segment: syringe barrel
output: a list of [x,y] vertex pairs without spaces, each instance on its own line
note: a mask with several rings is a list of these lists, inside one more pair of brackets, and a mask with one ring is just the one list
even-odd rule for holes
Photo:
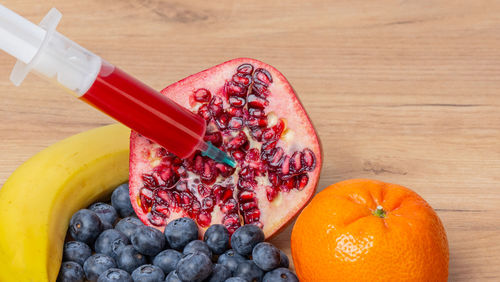
[[62,16],[60,12],[52,8],[38,26],[0,4],[0,48],[18,59],[11,75],[11,81],[16,85],[20,85],[29,72],[34,71],[48,78],[54,79],[61,85],[80,96],[86,92],[94,82],[101,67],[102,61],[100,57],[87,50],[55,30]]

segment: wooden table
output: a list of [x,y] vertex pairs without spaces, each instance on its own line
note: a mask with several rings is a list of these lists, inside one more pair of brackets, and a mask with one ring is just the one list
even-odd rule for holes
[[[415,190],[436,209],[446,228],[450,247],[450,281],[500,281],[500,98],[500,1],[350,1],[161,1],[157,0],[67,1],[4,0],[3,4],[37,23],[53,5],[65,15],[57,30],[158,89],[193,73],[232,58],[244,56],[258,58],[273,65],[283,72],[295,88],[317,129],[323,144],[325,162],[318,190],[343,179],[364,177],[402,184]],[[30,76],[20,88],[15,87],[7,80],[14,60],[3,53],[0,57],[0,159],[0,185],[25,160],[48,145],[78,132],[114,122],[107,117],[36,76]],[[290,227],[273,241],[289,251]]]

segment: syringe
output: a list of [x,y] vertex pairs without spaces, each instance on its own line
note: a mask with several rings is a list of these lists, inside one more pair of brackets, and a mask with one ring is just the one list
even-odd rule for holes
[[92,105],[137,132],[167,149],[181,158],[185,158],[193,154],[196,150],[200,150],[202,154],[222,163],[235,167],[236,163],[231,157],[210,143],[203,140],[206,128],[205,120],[162,95],[155,90],[129,75],[57,32],[56,27],[62,16],[60,12],[53,7],[38,26],[0,4],[0,49],[17,58],[17,62],[11,74],[10,79],[16,86],[20,85],[29,72],[33,70],[45,77],[53,79],[61,86],[74,93],[81,99]]

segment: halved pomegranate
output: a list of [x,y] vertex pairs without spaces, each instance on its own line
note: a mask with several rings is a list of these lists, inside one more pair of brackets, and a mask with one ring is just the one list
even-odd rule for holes
[[206,140],[232,155],[238,163],[236,169],[215,162],[197,152],[189,158],[182,160],[135,132],[131,133],[130,174],[130,195],[133,206],[141,221],[162,231],[167,223],[179,217],[189,216],[199,224],[201,234],[212,224],[224,224],[232,233],[243,224],[254,224],[263,228],[265,235],[269,237],[285,226],[306,204],[314,193],[319,177],[322,161],[319,141],[313,126],[290,84],[280,72],[269,65],[253,59],[242,58],[229,61],[188,77],[164,89],[163,94],[203,117],[207,123]]

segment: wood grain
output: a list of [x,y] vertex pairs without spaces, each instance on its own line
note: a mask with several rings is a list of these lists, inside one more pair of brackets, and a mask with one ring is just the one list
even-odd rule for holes
[[[319,189],[343,179],[364,177],[402,184],[415,190],[436,209],[446,228],[450,247],[450,281],[500,281],[500,145],[500,94],[500,2],[483,0],[469,1],[396,0],[366,1],[354,0],[316,1],[161,1],[157,0],[67,1],[4,0],[3,4],[36,22],[54,5],[64,14],[59,31],[158,89],[198,71],[234,57],[254,57],[274,65],[285,74],[296,90],[315,125],[322,141],[325,159]],[[0,158],[0,185],[24,161],[43,148],[63,138],[90,128],[111,123],[111,119],[33,75],[18,89],[7,80],[14,60],[1,53],[0,58]],[[282,248],[289,250],[290,227],[273,241]]]

